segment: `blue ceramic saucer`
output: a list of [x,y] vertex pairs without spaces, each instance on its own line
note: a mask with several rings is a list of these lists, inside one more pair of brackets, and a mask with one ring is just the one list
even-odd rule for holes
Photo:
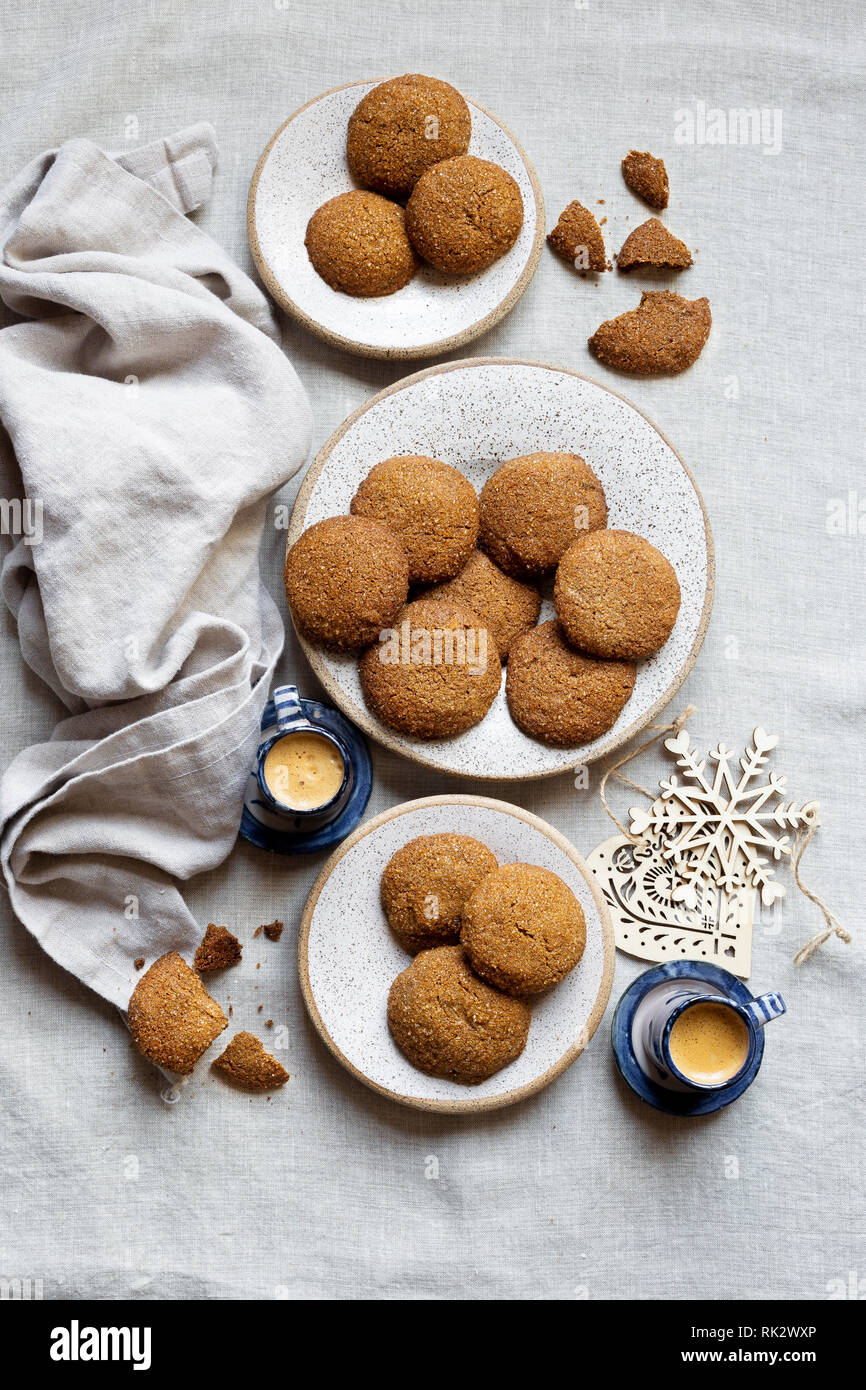
[[717,1091],[708,1092],[674,1091],[651,1081],[638,1063],[632,1040],[632,1025],[639,1006],[650,990],[670,979],[696,980],[710,989],[741,1004],[748,1004],[754,997],[745,985],[728,971],[714,965],[688,961],[665,963],[641,974],[623,994],[618,1002],[612,1024],[611,1041],[616,1062],[623,1079],[640,1098],[664,1113],[682,1116],[701,1116],[717,1111],[737,1099],[748,1087],[757,1075],[764,1052],[763,1028],[757,1031],[756,1048],[752,1063],[734,1083]]
[[[348,749],[354,772],[354,785],[344,808],[334,820],[314,830],[306,830],[304,818],[275,812],[262,799],[255,768],[251,768],[239,832],[247,840],[261,849],[288,855],[311,853],[331,848],[345,838],[359,824],[368,803],[372,787],[372,765],[366,741],[357,729],[336,710],[317,701],[302,698],[300,703],[306,717],[338,736]],[[263,741],[277,732],[276,716],[273,701],[269,701],[263,711],[261,727]]]

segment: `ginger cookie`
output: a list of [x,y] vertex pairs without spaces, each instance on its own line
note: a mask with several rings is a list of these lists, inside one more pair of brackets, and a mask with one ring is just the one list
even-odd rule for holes
[[560,981],[580,962],[587,940],[583,909],[569,886],[553,872],[538,866],[522,863],[505,864],[486,877],[469,898],[463,910],[462,945],[471,966],[487,982],[509,994],[517,996],[539,993]]
[[397,614],[393,628],[361,655],[359,666],[361,685],[368,707],[384,724],[405,734],[423,738],[449,737],[462,732],[481,721],[501,687],[501,670],[495,643],[473,612],[452,602],[423,598],[410,603]]
[[621,168],[624,179],[629,188],[655,209],[663,209],[667,207],[669,198],[669,184],[667,172],[663,160],[645,152],[632,151],[622,161]]
[[381,900],[389,925],[406,949],[413,953],[459,939],[463,904],[486,874],[497,868],[498,860],[487,847],[471,836],[449,833],[418,836],[396,851],[383,871],[381,882]]
[[474,488],[459,470],[436,459],[414,454],[388,458],[372,468],[360,485],[351,502],[351,513],[371,517],[388,526],[401,540],[407,555],[410,583],[430,583],[451,578],[458,573],[475,547],[478,535],[479,505]]
[[357,649],[375,641],[381,629],[389,626],[408,596],[408,561],[402,544],[392,531],[373,518],[337,516],[316,523],[304,531],[287,554],[284,576],[287,600],[298,629],[311,640],[336,649]]
[[237,938],[224,926],[209,924],[194,957],[194,968],[201,973],[226,968],[242,960],[242,947]]
[[693,262],[691,254],[685,244],[671,233],[658,218],[650,218],[632,231],[626,239],[617,257],[618,270],[626,271],[636,267],[652,267],[678,269],[691,266]]
[[362,98],[348,122],[347,157],[350,170],[360,184],[390,197],[401,199],[408,197],[421,175],[430,167],[444,160],[465,154],[469,146],[471,131],[470,109],[461,94],[446,82],[418,74],[409,74],[380,83]]
[[633,692],[636,674],[635,666],[624,661],[602,660],[576,651],[566,640],[559,623],[550,620],[532,630],[516,643],[509,657],[506,678],[506,694],[511,716],[524,733],[554,747],[575,747],[594,740],[613,726]]
[[663,646],[673,629],[680,605],[680,589],[675,570],[665,556],[644,538],[622,530],[607,530],[582,536],[563,556],[556,574],[554,604],[566,638],[581,650],[603,658],[636,661],[651,655]]
[[156,1065],[181,1074],[191,1074],[197,1061],[221,1032],[227,1027],[228,1021],[219,1004],[210,996],[198,976],[175,950],[158,958],[138,981],[129,1002],[128,1021],[131,1034],[139,1051]]
[[240,1031],[230,1042],[224,1050],[213,1062],[212,1067],[233,1083],[245,1089],[259,1091],[271,1090],[282,1086],[290,1079],[289,1074],[275,1058],[266,1052],[260,1040],[249,1032]]
[[539,452],[512,459],[502,464],[483,487],[480,502],[480,544],[494,562],[510,576],[522,579],[536,578],[555,568],[562,554],[580,532],[606,526],[607,510],[603,488],[597,477],[581,457],[573,453]]
[[466,276],[487,268],[511,249],[521,230],[524,214],[520,190],[514,179],[500,166],[473,156],[465,155],[435,164],[419,178],[406,207],[406,229],[416,252],[441,272]]
[[409,283],[415,273],[417,262],[406,232],[405,213],[399,205],[370,191],[352,190],[326,201],[311,217],[306,228],[305,244],[311,264],[324,281],[334,289],[355,297],[379,297],[393,294]]
[[450,600],[466,606],[482,621],[496,644],[500,659],[504,663],[514,641],[537,623],[542,600],[537,588],[506,575],[482,550],[474,550],[457,577],[429,591],[427,597]]
[[577,201],[572,201],[561,214],[555,228],[547,237],[548,242],[556,253],[574,265],[577,270],[582,272],[588,270],[600,272],[610,269],[600,228],[592,212]]
[[480,1084],[515,1060],[525,1048],[531,1017],[528,1005],[489,986],[470,969],[460,945],[447,945],[421,952],[392,983],[387,1004],[388,1027],[397,1046],[414,1066],[427,1074],[466,1084]]
[[697,360],[708,338],[711,325],[710,305],[706,297],[692,301],[670,291],[643,291],[638,307],[600,325],[588,342],[591,350],[604,365],[638,375],[651,375],[682,372]]

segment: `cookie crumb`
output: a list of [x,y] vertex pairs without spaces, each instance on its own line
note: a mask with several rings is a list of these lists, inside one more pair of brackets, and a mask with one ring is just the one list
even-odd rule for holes
[[272,923],[265,925],[258,930],[263,931],[267,939],[274,942],[279,941],[283,931],[284,925],[279,919],[275,919]]
[[202,973],[226,968],[239,962],[242,957],[242,947],[239,940],[223,925],[208,924],[205,935],[196,952],[194,960],[195,969]]
[[613,319],[603,322],[588,341],[589,348],[599,360],[607,366],[641,376],[681,372],[697,360],[709,336],[711,325],[710,302],[705,298],[690,301],[671,291],[643,291],[638,307]]
[[133,963],[136,971],[140,971],[144,967],[145,963],[145,958],[141,956],[135,959]]
[[636,267],[652,267],[678,269],[692,266],[692,257],[686,245],[669,231],[658,218],[653,217],[641,224],[629,233],[617,257],[619,271],[626,271]]
[[213,1067],[232,1082],[246,1089],[261,1091],[274,1089],[283,1085],[290,1079],[289,1074],[276,1059],[265,1051],[260,1040],[248,1032],[244,1031],[238,1033],[213,1063]]
[[621,166],[623,177],[628,187],[651,206],[658,209],[666,209],[669,199],[669,180],[663,160],[648,153],[631,150],[623,160]]
[[564,259],[570,261],[579,272],[593,271],[602,272],[611,268],[607,259],[603,240],[599,225],[591,211],[575,200],[570,203],[561,214],[556,226],[547,238],[552,249]]

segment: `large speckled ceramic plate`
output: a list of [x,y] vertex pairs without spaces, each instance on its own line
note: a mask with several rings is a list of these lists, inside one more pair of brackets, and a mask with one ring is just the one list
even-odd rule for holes
[[518,183],[524,204],[524,224],[514,248],[486,271],[469,277],[446,276],[423,264],[410,284],[394,295],[362,300],[331,289],[312,268],[304,244],[305,229],[313,212],[330,198],[356,187],[348,168],[345,149],[348,120],[360,100],[377,82],[363,81],[330,90],[298,110],[277,131],[260,158],[250,186],[247,222],[250,245],[260,276],[279,305],[319,337],[359,355],[396,359],[432,356],[463,346],[498,322],[522,296],[537,267],[545,232],[544,206],[537,176],[513,135],[488,110],[467,98],[473,123],[469,153],[502,165]]
[[[551,748],[524,735],[510,719],[503,686],[483,722],[456,738],[431,741],[406,737],[386,728],[365,706],[355,656],[329,653],[300,639],[315,672],[341,710],[381,743],[431,768],[478,779],[524,779],[552,775],[607,754],[643,728],[673,697],[695,661],[709,621],[714,589],[713,547],[709,523],[694,479],[667,439],[647,417],[617,393],[567,369],[508,359],[473,359],[430,368],[382,392],[349,418],[323,447],[305,477],[291,518],[288,545],[309,525],[328,516],[347,512],[355,490],[373,464],[394,454],[421,453],[460,467],[478,490],[503,460],[538,450],[570,450],[582,456],[601,479],[607,498],[610,524],[644,536],[666,555],[676,570],[681,590],[681,606],[673,633],[660,652],[639,665],[634,692],[612,728],[595,741],[570,749]],[[552,604],[545,602],[540,621],[553,616]]]
[[[299,976],[305,1003],[319,1033],[336,1058],[367,1086],[401,1103],[428,1111],[451,1112],[490,1110],[517,1102],[548,1084],[575,1060],[594,1034],[605,1010],[613,980],[615,952],[612,928],[602,894],[580,855],[564,836],[547,823],[521,808],[488,798],[453,795],[411,801],[388,810],[354,832],[325,865],[309,895],[299,930]],[[395,1045],[388,1030],[386,1011],[390,983],[412,960],[390,931],[379,901],[380,874],[395,851],[416,835],[455,832],[475,836],[489,847],[501,863],[521,861],[547,868],[565,881],[580,901],[586,920],[587,945],[578,966],[554,988],[530,1000],[532,1017],[526,1049],[517,1060],[480,1085],[466,1086],[426,1075],[412,1066]]]

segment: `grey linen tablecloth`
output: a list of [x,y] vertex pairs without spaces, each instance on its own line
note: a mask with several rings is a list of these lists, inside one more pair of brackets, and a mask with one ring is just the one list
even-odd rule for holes
[[[213,197],[196,220],[246,267],[244,207],[249,178],[265,141],[295,107],[341,81],[421,70],[445,77],[496,112],[518,135],[539,173],[551,221],[570,199],[604,200],[610,250],[648,213],[623,187],[618,162],[631,146],[664,155],[673,187],[667,225],[697,251],[686,294],[708,294],[715,323],[699,364],[683,378],[627,381],[604,374],[584,346],[599,321],[636,303],[636,277],[578,283],[547,251],[524,300],[474,351],[560,362],[614,384],[657,421],[695,472],[713,522],[718,564],[715,612],[701,656],[671,712],[693,701],[695,740],[740,747],[757,722],[781,737],[775,761],[795,798],[820,800],[823,822],[803,871],[856,935],[851,947],[834,940],[798,972],[791,957],[822,919],[794,890],[756,926],[752,986],[781,990],[790,1012],[773,1030],[760,1080],[735,1107],[693,1125],[663,1118],[633,1099],[616,1078],[609,1049],[610,1011],[583,1057],[549,1089],[516,1108],[472,1119],[421,1116],[388,1104],[360,1086],[328,1056],[307,1021],[297,987],[293,929],[320,861],[269,859],[242,842],[224,866],[186,885],[187,904],[200,921],[224,921],[242,934],[278,915],[288,924],[281,943],[247,945],[247,959],[263,963],[226,981],[237,1018],[271,1017],[287,1029],[283,1059],[293,1079],[270,1103],[240,1097],[204,1075],[168,1105],[153,1070],[133,1052],[112,1008],[50,961],[4,904],[1,992],[4,1199],[0,1216],[0,1276],[41,1280],[44,1297],[502,1299],[819,1297],[866,1287],[858,1177],[862,1163],[862,925],[863,645],[864,485],[861,479],[863,185],[854,163],[863,117],[861,16],[855,4],[735,3],[717,7],[560,0],[374,0],[367,6],[322,2],[70,4],[8,15],[4,32],[2,182],[40,152],[76,135],[117,151],[206,119],[216,127],[221,153]],[[285,324],[284,345],[314,403],[314,448],[359,404],[406,369],[345,356]],[[583,792],[569,778],[485,789],[545,816],[585,852],[613,830],[597,801],[598,769]],[[9,617],[2,661],[5,759],[48,737],[63,708],[23,663]],[[369,815],[409,797],[468,787],[373,749],[376,779]],[[738,107],[765,113],[763,144],[707,143],[708,113]],[[297,480],[276,497],[262,552],[266,584],[280,603],[282,505],[292,501]],[[292,639],[276,674],[317,690]],[[612,1000],[643,967],[619,956]],[[668,765],[650,754],[635,775],[650,786]]]

